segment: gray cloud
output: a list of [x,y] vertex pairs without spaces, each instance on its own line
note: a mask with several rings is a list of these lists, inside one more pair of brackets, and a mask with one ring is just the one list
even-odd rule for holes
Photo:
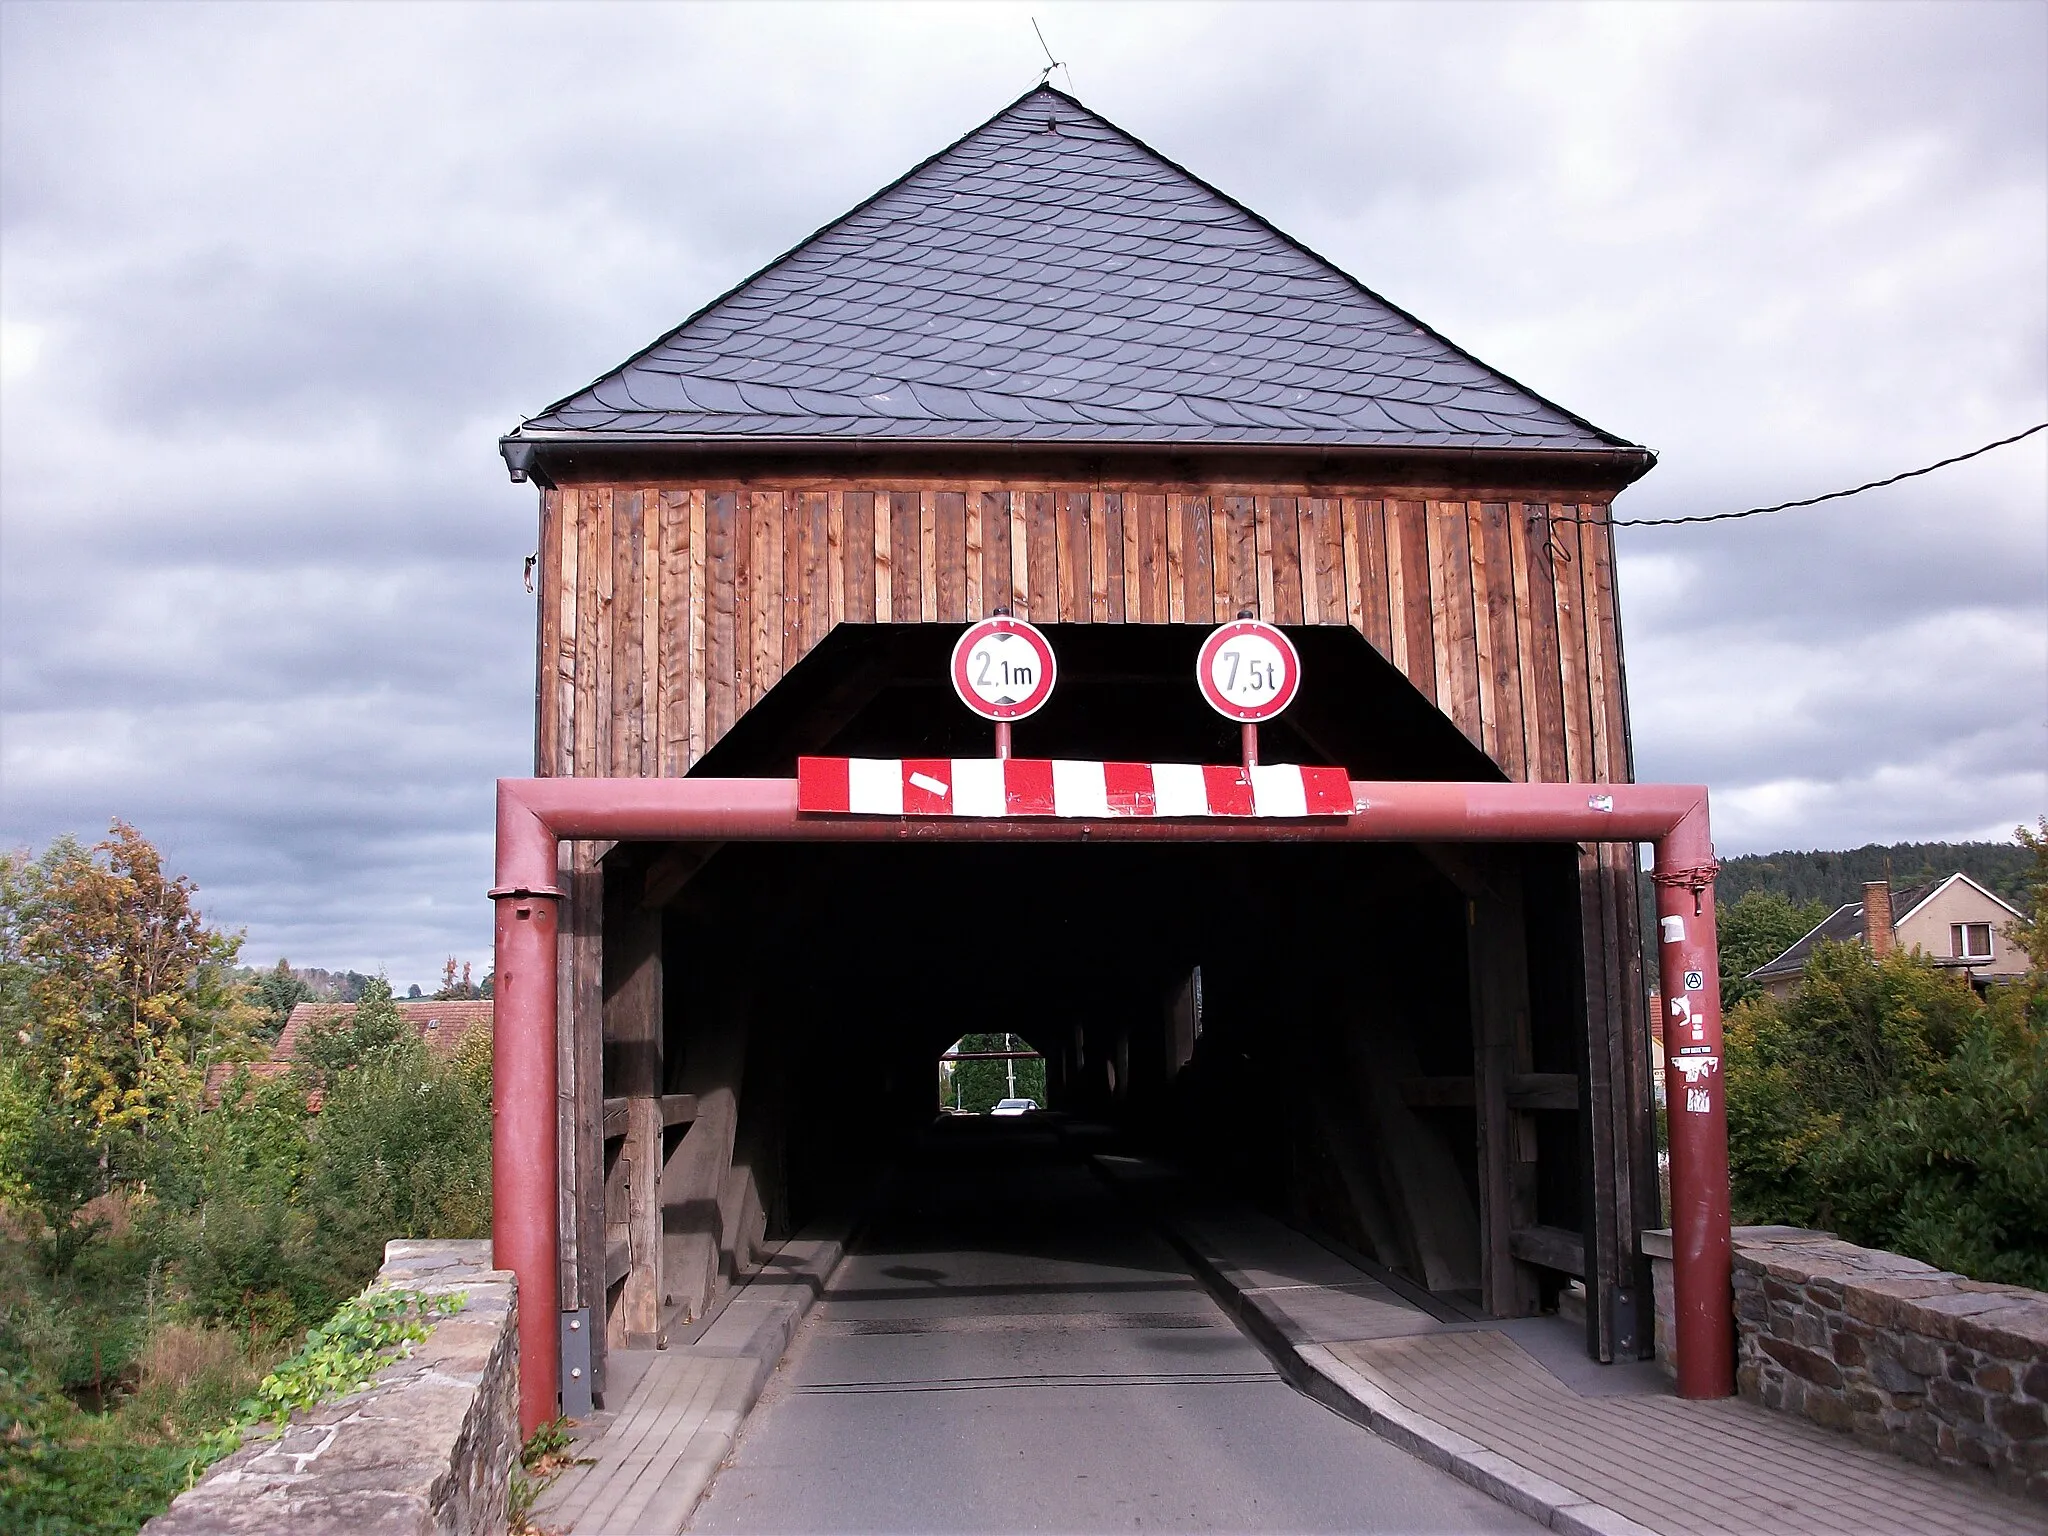
[[[486,951],[490,779],[529,760],[532,612],[517,570],[534,537],[531,489],[506,485],[491,446],[500,430],[601,372],[1002,105],[1037,78],[1036,13],[1087,101],[1528,385],[1664,454],[1622,515],[1667,515],[1781,500],[1911,466],[2039,420],[2048,409],[2048,11],[2037,5],[888,7],[14,5],[0,44],[0,839],[31,842],[128,816],[198,878],[211,917],[249,930],[252,954],[430,980],[442,954]],[[2048,451],[2042,442],[1835,507],[1708,529],[1623,532],[1621,581],[1640,774],[1710,782],[1724,850],[1997,832],[2048,805]]]

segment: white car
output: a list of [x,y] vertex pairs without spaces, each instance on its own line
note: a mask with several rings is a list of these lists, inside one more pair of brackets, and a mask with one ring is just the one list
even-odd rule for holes
[[1036,1101],[1028,1098],[1007,1098],[1000,1101],[989,1111],[990,1115],[999,1117],[1020,1116],[1038,1110],[1039,1106]]

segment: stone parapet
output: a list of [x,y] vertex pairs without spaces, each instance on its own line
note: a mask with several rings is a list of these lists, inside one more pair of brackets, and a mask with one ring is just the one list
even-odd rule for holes
[[[1918,1462],[1977,1469],[2004,1488],[2048,1503],[2048,1294],[2016,1286],[1977,1282],[1909,1258],[1844,1242],[1827,1233],[1784,1227],[1735,1228],[1732,1300],[1738,1328],[1737,1387],[1744,1397],[1842,1431]],[[1666,1364],[1671,1333],[1668,1233],[1648,1233],[1643,1243],[1657,1282],[1657,1352]]]
[[367,1386],[334,1403],[295,1415],[281,1438],[254,1442],[221,1462],[144,1530],[146,1536],[203,1536],[290,1531],[296,1536],[497,1536],[508,1529],[508,1483],[519,1452],[514,1280],[509,1272],[491,1269],[488,1240],[390,1242],[375,1287],[432,1294],[464,1293],[462,1310],[438,1320],[410,1355],[387,1366]]

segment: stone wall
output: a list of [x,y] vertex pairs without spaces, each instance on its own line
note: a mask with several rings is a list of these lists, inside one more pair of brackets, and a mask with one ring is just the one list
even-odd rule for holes
[[[1735,1228],[1733,1294],[1738,1340],[1737,1383],[1741,1396],[1839,1430],[1919,1462],[1979,1469],[2004,1488],[2048,1503],[2048,1295],[2016,1286],[1975,1282],[1909,1258],[1843,1242],[1826,1233],[1783,1227]],[[1657,1282],[1657,1356],[1667,1362],[1671,1327],[1668,1234],[1645,1234]]]
[[507,1483],[519,1452],[514,1279],[509,1272],[490,1269],[489,1241],[390,1242],[375,1287],[435,1294],[465,1293],[463,1309],[438,1321],[411,1355],[388,1366],[368,1386],[333,1404],[296,1415],[280,1439],[255,1441],[222,1462],[143,1530],[146,1536],[204,1536],[291,1531],[296,1536],[385,1536],[497,1536],[508,1529]]

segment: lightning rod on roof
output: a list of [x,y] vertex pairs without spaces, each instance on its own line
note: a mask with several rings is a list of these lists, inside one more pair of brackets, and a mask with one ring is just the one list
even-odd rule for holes
[[1030,22],[1048,62],[1041,72],[1040,85],[1044,86],[1048,82],[1050,74],[1056,69],[1065,70],[1070,94],[1074,89],[1070,66],[1063,61],[1055,59],[1034,16]]

